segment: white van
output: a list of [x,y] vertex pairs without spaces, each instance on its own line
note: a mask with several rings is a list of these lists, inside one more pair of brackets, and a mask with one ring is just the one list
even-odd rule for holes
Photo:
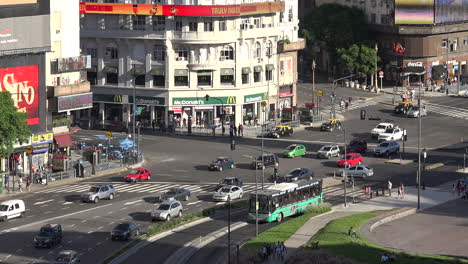
[[25,215],[25,205],[23,201],[21,200],[8,200],[10,201],[1,202],[0,205],[0,221],[4,222],[5,221],[12,218],[20,217],[24,217]]

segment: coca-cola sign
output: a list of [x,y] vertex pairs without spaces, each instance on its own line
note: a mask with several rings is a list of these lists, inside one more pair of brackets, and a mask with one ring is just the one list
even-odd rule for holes
[[18,111],[27,113],[27,121],[28,125],[34,125],[39,124],[40,120],[39,115],[39,65],[28,65],[30,66],[25,66],[0,69],[0,91],[6,91],[10,92]]

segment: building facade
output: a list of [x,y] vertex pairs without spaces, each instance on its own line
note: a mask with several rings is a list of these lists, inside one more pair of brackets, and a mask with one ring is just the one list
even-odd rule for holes
[[[128,127],[134,112],[138,121],[144,126],[150,126],[153,121],[162,126],[182,125],[191,118],[192,126],[206,127],[219,120],[223,112],[226,124],[246,124],[256,118],[262,122],[275,116],[295,105],[295,94],[297,50],[306,44],[298,36],[297,1],[258,1],[246,4],[236,1],[189,1],[141,1],[120,4],[81,2],[81,47],[83,52],[92,56],[92,68],[86,73],[94,94],[93,112],[87,121],[86,115],[80,116],[82,123],[90,123],[95,126],[115,126]],[[135,96],[136,111],[131,110]],[[263,109],[260,102],[266,102],[267,106]]]

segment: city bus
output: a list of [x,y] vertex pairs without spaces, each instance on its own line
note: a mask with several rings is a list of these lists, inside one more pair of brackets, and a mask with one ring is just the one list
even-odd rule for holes
[[[281,222],[283,218],[293,215],[301,213],[309,206],[319,204],[323,202],[322,185],[322,180],[304,180],[292,183],[282,183],[271,186],[263,191],[258,191],[258,221],[265,222],[272,222],[274,221]],[[256,210],[256,197],[255,193],[252,193],[249,198],[249,208],[248,219],[255,222],[256,216],[255,208]]]

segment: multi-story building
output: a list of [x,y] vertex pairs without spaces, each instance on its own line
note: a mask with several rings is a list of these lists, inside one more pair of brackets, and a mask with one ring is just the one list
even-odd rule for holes
[[[190,1],[186,0],[172,1],[145,1],[105,1],[81,2],[81,43],[82,51],[92,56],[92,68],[87,72],[94,95],[94,104],[91,123],[97,125],[122,125],[126,128],[131,120],[134,94],[138,120],[143,125],[150,126],[153,119],[158,125],[171,126],[190,117],[193,125],[208,126],[224,112],[226,123],[240,124],[256,117],[262,122],[284,109],[284,116],[295,103],[295,94],[297,50],[303,48],[305,44],[298,36],[297,1],[251,1],[247,4],[238,0],[224,1]],[[85,114],[78,118],[87,122]]]

